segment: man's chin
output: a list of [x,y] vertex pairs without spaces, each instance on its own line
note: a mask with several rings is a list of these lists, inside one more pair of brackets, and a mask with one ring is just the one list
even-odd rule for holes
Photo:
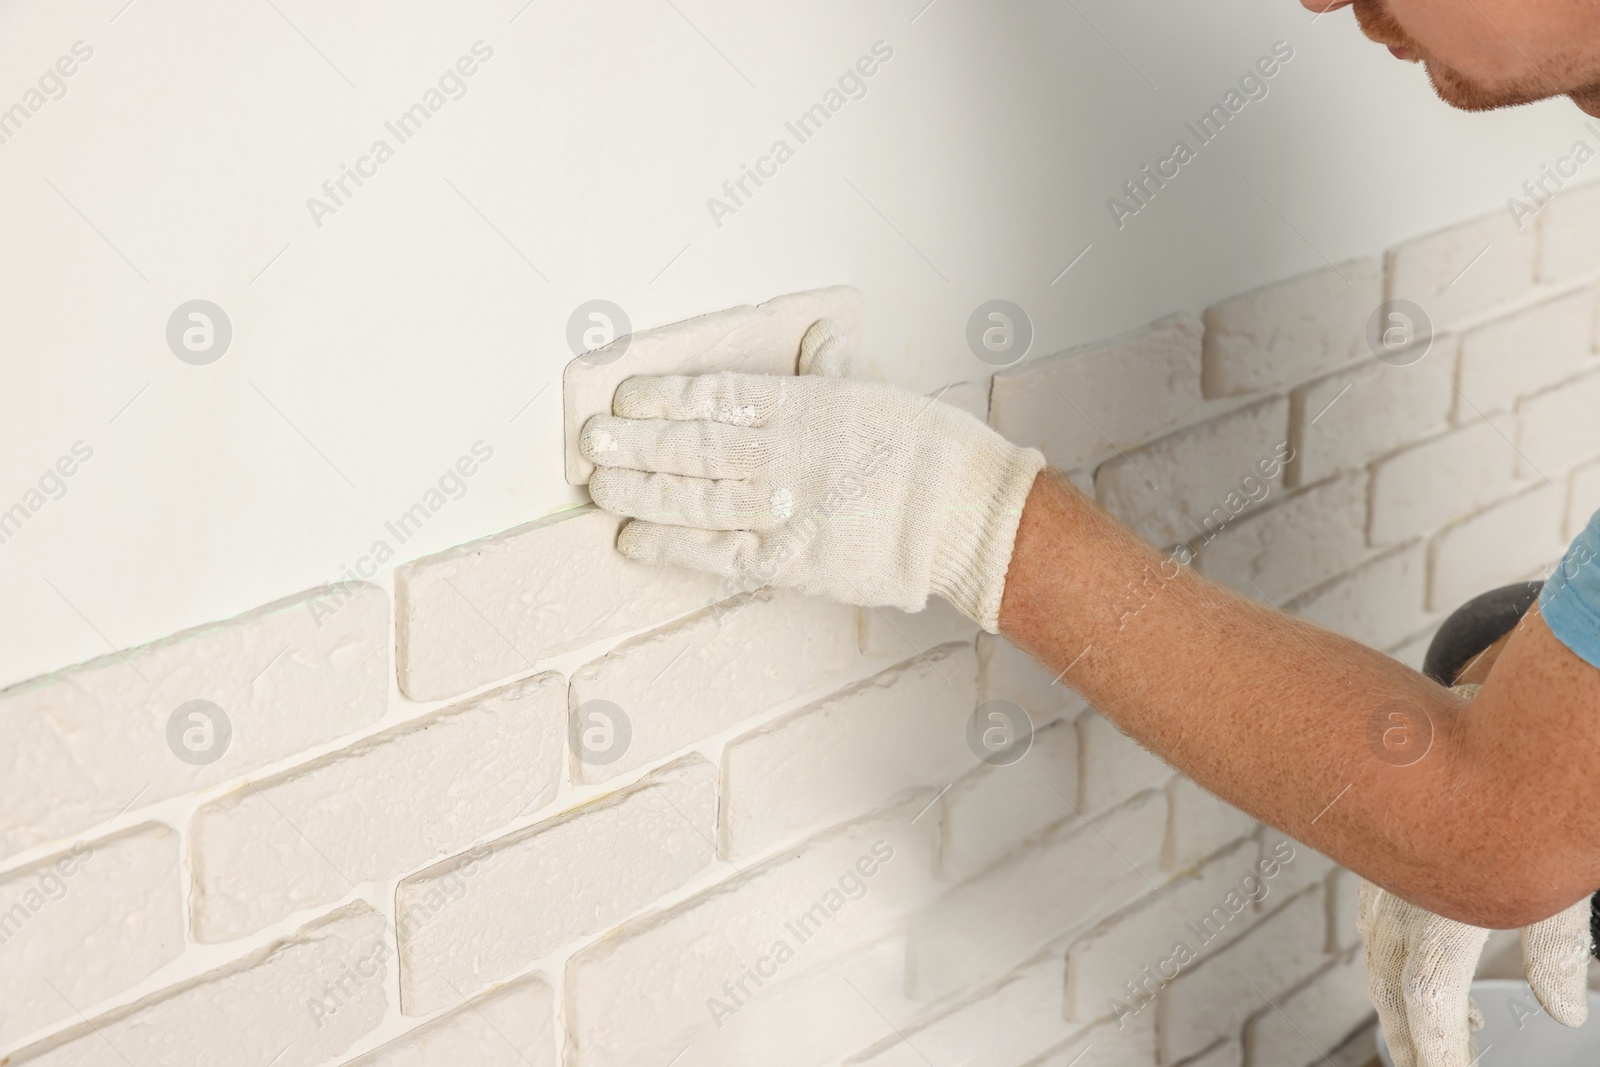
[[1600,83],[1569,93],[1569,97],[1582,111],[1591,116],[1600,117]]
[[[1519,106],[1557,95],[1545,86],[1510,87],[1503,89],[1487,89],[1469,80],[1451,68],[1431,61],[1424,61],[1424,66],[1436,94],[1446,103],[1460,110],[1479,112]],[[1600,86],[1596,86],[1592,98],[1596,106],[1600,106]],[[1581,101],[1579,106],[1589,110]]]

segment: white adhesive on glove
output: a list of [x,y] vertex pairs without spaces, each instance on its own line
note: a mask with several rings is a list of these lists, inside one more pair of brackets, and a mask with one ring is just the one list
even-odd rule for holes
[[626,380],[616,392],[612,416],[595,416],[584,425],[579,448],[597,466],[589,490],[599,507],[634,519],[619,535],[618,548],[634,559],[718,573],[749,588],[772,584],[859,605],[918,610],[936,593],[994,633],[1022,507],[1044,460],[1037,450],[1017,448],[967,412],[894,387],[853,379],[833,322],[821,319],[802,341],[798,378],[728,373],[691,377],[643,377]]
[[[1489,930],[1449,920],[1407,902],[1363,879],[1360,884],[1358,928],[1364,942],[1369,991],[1396,1067],[1472,1067],[1478,1055],[1475,1031],[1483,1027],[1483,1017],[1469,992]],[[1588,1016],[1587,967],[1591,950],[1590,903],[1587,897],[1557,915],[1521,930],[1526,976],[1541,1005],[1556,1020],[1568,1026],[1580,1026]],[[1462,685],[1453,691],[1470,699],[1477,694],[1477,685]]]

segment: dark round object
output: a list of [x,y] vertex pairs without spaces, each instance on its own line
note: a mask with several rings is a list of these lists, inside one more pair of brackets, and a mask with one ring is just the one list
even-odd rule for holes
[[1444,621],[1430,643],[1422,671],[1441,685],[1451,686],[1456,676],[1471,660],[1513,629],[1538,597],[1543,585],[1543,581],[1532,581],[1500,587],[1475,597],[1459,607]]

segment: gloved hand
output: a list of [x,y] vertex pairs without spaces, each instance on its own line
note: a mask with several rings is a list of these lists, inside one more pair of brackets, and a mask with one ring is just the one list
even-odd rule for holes
[[602,509],[633,518],[619,535],[618,549],[638,561],[688,567],[739,580],[748,589],[770,584],[860,605],[922,610],[930,593],[942,596],[989,631],[997,632],[1001,597],[1023,504],[1044,460],[1037,450],[1017,448],[965,411],[897,388],[844,377],[837,328],[829,319],[814,323],[802,343],[799,377],[725,373],[692,377],[635,377],[622,382],[613,401],[614,415],[591,417],[582,430],[579,448],[597,467],[590,481],[591,496]]
[[[1360,885],[1358,927],[1364,942],[1369,991],[1396,1067],[1470,1067],[1477,1059],[1475,1031],[1484,1025],[1483,1014],[1468,994],[1489,930],[1442,918],[1407,902],[1363,879]],[[1587,971],[1591,950],[1590,901],[1586,898],[1557,915],[1521,930],[1525,974],[1534,993],[1548,1015],[1569,1027],[1581,1026],[1588,1016]],[[1453,690],[1471,699],[1478,685],[1462,685]]]

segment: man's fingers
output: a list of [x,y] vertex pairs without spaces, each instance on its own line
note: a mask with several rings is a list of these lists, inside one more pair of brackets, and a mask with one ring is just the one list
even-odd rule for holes
[[637,561],[653,565],[674,565],[727,577],[743,576],[755,554],[758,543],[756,534],[745,532],[722,532],[672,526],[636,520],[626,524],[619,534],[617,546],[622,553]]
[[790,491],[730,480],[723,481],[614,468],[600,468],[591,476],[590,493],[595,502],[606,511],[654,523],[721,531],[772,529],[794,514],[794,499]]
[[679,421],[660,419],[637,419],[598,415],[585,422],[579,441],[580,452],[597,465],[701,478],[747,478],[758,472],[768,462],[770,440],[762,431],[705,420]]
[[1417,1067],[1470,1067],[1473,1057],[1473,1030],[1470,1017],[1470,985],[1489,931],[1425,913],[1426,917],[1415,926],[1401,981],[1410,1035],[1417,1052]]
[[802,338],[797,368],[799,375],[848,378],[854,375],[853,361],[845,346],[843,330],[834,319],[824,318],[813,323]]
[[739,426],[763,426],[779,404],[781,383],[786,379],[775,376],[727,373],[694,376],[634,377],[622,382],[613,398],[613,414],[633,419],[707,420]]
[[1588,1017],[1587,971],[1592,949],[1590,923],[1591,905],[1588,897],[1550,918],[1524,928],[1522,938],[1525,972],[1531,988],[1546,1011],[1556,1020],[1569,1027],[1581,1026]]
[[1411,1037],[1402,982],[1408,948],[1404,920],[1395,912],[1396,901],[1374,884],[1362,878],[1358,893],[1358,930],[1363,940],[1369,998],[1378,1012],[1381,1028],[1396,1067],[1418,1067],[1417,1052]]

